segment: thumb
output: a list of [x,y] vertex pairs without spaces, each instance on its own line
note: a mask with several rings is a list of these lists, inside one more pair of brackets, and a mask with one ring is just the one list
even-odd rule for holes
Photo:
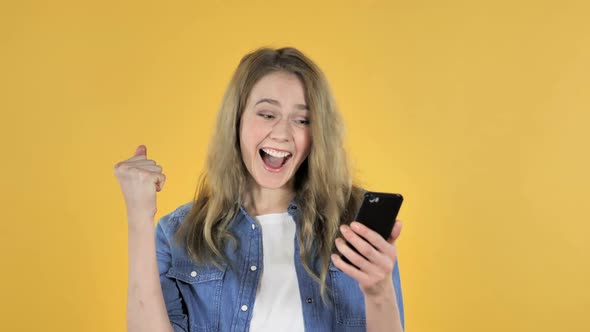
[[394,244],[399,237],[401,232],[402,226],[403,225],[401,220],[396,220],[396,221],[392,230],[392,232],[388,240],[389,243]]
[[144,155],[142,156],[147,156],[147,148],[143,145],[139,145],[136,150],[134,156],[134,157]]

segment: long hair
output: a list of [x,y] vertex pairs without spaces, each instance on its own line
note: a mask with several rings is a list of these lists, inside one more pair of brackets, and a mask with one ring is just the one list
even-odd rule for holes
[[[295,174],[295,198],[300,208],[297,231],[302,263],[306,271],[320,284],[321,294],[324,300],[326,289],[326,281],[331,253],[335,252],[334,243],[341,223],[350,223],[360,204],[363,190],[354,185],[350,163],[344,147],[344,125],[326,78],[318,66],[297,49],[289,47],[274,49],[263,47],[243,56],[227,88],[217,115],[216,126],[209,147],[206,167],[199,180],[192,206],[176,234],[176,242],[185,246],[189,257],[199,263],[212,263],[218,266],[229,261],[223,251],[227,244],[239,245],[229,230],[230,223],[237,214],[243,201],[249,174],[241,158],[239,135],[240,120],[253,86],[264,76],[272,72],[281,71],[296,74],[303,84],[306,103],[309,109],[312,141],[309,155]],[[318,257],[320,265],[319,273],[312,266]]]

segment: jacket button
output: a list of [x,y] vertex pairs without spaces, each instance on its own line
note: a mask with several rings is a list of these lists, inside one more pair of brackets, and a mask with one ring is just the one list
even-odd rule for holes
[[307,303],[310,304],[314,301],[313,300],[311,297],[308,297],[306,300]]
[[196,277],[197,276],[197,272],[196,271],[192,271],[190,275],[192,276],[190,277]]
[[244,312],[248,310],[248,306],[246,305],[242,305],[241,308],[242,312],[243,310]]

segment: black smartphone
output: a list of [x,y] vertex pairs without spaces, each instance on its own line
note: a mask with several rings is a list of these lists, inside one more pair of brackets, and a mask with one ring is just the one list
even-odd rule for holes
[[[384,239],[388,239],[391,233],[403,201],[403,197],[401,194],[393,193],[382,193],[369,191],[364,194],[364,198],[355,220],[365,225],[380,234]],[[358,252],[347,240],[347,245],[356,252]],[[340,255],[345,262],[351,264],[347,258],[342,255]]]

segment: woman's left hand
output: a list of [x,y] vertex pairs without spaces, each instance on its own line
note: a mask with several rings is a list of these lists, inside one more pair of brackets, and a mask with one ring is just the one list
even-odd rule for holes
[[[339,228],[345,239],[338,237],[336,240],[336,246],[340,253],[348,259],[354,266],[345,262],[337,254],[332,254],[331,258],[335,266],[357,281],[366,297],[376,297],[391,293],[393,289],[392,278],[392,273],[397,257],[397,251],[395,243],[401,232],[402,224],[400,220],[396,220],[393,230],[387,241],[381,235],[360,223],[355,221],[349,225],[343,225]],[[355,252],[345,243],[346,239],[361,255]]]

